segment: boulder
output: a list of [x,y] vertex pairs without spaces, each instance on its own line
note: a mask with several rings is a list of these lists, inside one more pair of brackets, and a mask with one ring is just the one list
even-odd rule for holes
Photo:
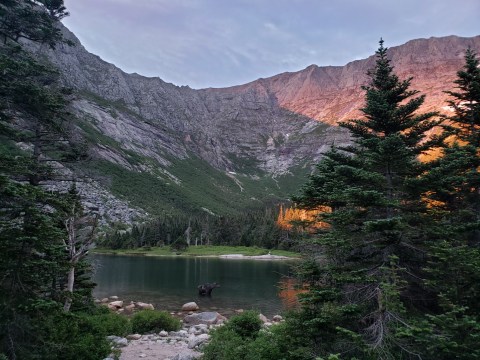
[[283,317],[279,315],[275,315],[272,320],[275,322],[279,322],[283,320]]
[[137,302],[136,305],[136,306],[142,310],[154,310],[154,308],[153,304],[145,303],[141,302]]
[[185,303],[182,307],[182,311],[195,311],[199,310],[199,306],[194,302],[188,302],[190,303]]
[[138,340],[143,336],[140,334],[131,334],[127,336],[127,339],[130,340]]
[[125,338],[112,335],[113,336],[108,336],[107,339],[112,343],[114,347],[124,347],[128,345],[128,340]]
[[207,334],[201,334],[201,335],[189,337],[188,348],[191,349],[195,348],[195,347],[200,345],[206,342],[211,337]]
[[263,323],[267,323],[268,321],[268,320],[266,316],[262,314],[259,314],[259,318]]
[[206,325],[217,324],[218,322],[222,322],[226,320],[226,318],[220,314],[216,312],[202,312],[194,314],[190,315],[187,315],[184,319],[184,323],[191,325],[206,324]]
[[123,301],[119,300],[121,301],[113,301],[108,304],[109,309],[110,308],[119,309],[123,307]]
[[131,305],[128,305],[124,307],[125,313],[130,314],[134,311],[135,305],[133,304],[129,304]]
[[166,337],[168,336],[168,332],[163,330],[161,331],[160,331],[158,335],[161,337]]

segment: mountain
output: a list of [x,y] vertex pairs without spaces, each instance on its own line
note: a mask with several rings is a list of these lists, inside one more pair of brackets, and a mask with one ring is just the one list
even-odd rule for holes
[[[77,46],[59,45],[55,51],[31,49],[45,55],[60,69],[65,85],[74,88],[77,94],[72,106],[79,119],[76,125],[79,131],[90,143],[92,160],[73,170],[93,177],[96,188],[108,189],[125,208],[136,207],[152,214],[204,211],[219,214],[238,211],[285,199],[305,181],[305,177],[329,146],[349,143],[349,135],[335,124],[339,121],[358,116],[365,97],[360,87],[368,82],[367,71],[374,66],[374,56],[339,66],[310,66],[298,72],[288,72],[234,87],[195,90],[185,86],[179,87],[156,78],[127,73],[85,50],[76,37],[64,27],[64,36]],[[456,73],[463,65],[464,50],[469,46],[480,53],[480,36],[470,38],[450,37],[412,40],[388,51],[399,78],[413,77],[412,88],[426,95],[424,110],[447,110],[443,91],[452,89]],[[128,210],[129,216],[115,216],[117,203],[104,211],[111,221],[131,221],[134,216],[144,216],[141,210]],[[103,206],[95,191],[85,189],[93,206]]]

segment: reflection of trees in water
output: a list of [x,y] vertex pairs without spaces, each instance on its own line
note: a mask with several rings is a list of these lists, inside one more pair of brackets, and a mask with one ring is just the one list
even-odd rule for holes
[[282,302],[283,306],[287,309],[291,309],[299,306],[298,298],[298,294],[307,292],[307,289],[302,286],[296,279],[288,277],[283,277],[279,282],[280,290],[278,294]]

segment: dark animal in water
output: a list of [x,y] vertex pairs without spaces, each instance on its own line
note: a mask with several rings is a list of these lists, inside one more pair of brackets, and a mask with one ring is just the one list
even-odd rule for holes
[[220,285],[215,282],[213,283],[206,283],[198,286],[198,289],[199,295],[204,296],[210,296],[214,288],[220,287]]

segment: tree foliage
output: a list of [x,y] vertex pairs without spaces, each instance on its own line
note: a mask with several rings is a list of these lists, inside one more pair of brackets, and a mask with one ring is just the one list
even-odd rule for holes
[[[425,97],[410,89],[411,79],[401,80],[395,75],[381,40],[375,67],[369,73],[370,83],[365,87],[365,105],[361,110],[364,117],[339,124],[350,130],[353,140],[352,146],[334,148],[328,152],[295,200],[306,208],[330,207],[332,211],[320,214],[320,219],[331,225],[320,230],[316,238],[317,256],[301,268],[300,277],[310,288],[301,298],[303,309],[297,316],[297,321],[306,326],[311,344],[322,344],[315,349],[320,356],[332,356],[337,353],[346,354],[344,358],[384,359],[433,358],[435,352],[451,358],[473,344],[477,336],[476,317],[478,307],[474,303],[479,273],[478,250],[474,245],[478,222],[478,149],[473,146],[478,134],[474,119],[478,119],[478,63],[471,49],[467,51],[465,68],[457,74],[459,91],[448,93],[455,98],[450,103],[456,114],[450,118],[450,126],[441,131],[442,118],[435,113],[423,113],[419,111]],[[442,149],[443,157],[427,163],[419,161],[419,156],[434,149]],[[453,130],[463,144],[446,145],[445,140]],[[473,332],[461,341],[461,334],[469,330]]]
[[[52,65],[24,49],[25,42],[34,42],[51,47],[63,40],[57,21],[67,14],[61,0],[28,1],[7,0],[0,3],[0,107],[0,341],[0,353],[4,353],[10,359],[64,358],[85,357],[90,350],[95,358],[106,355],[110,349],[104,339],[87,338],[86,330],[88,320],[80,319],[77,315],[67,316],[62,311],[68,272],[71,265],[64,245],[69,236],[64,224],[71,217],[69,211],[77,200],[68,195],[49,190],[43,185],[48,181],[56,181],[60,174],[50,165],[55,162],[60,164],[77,157],[79,153],[70,138],[69,123],[71,116],[68,110],[70,92],[60,85],[58,74]],[[89,264],[78,262],[76,270],[80,276],[72,288],[73,309],[87,309],[93,306],[91,295],[92,285],[88,277]],[[70,322],[70,327],[62,326]]]

